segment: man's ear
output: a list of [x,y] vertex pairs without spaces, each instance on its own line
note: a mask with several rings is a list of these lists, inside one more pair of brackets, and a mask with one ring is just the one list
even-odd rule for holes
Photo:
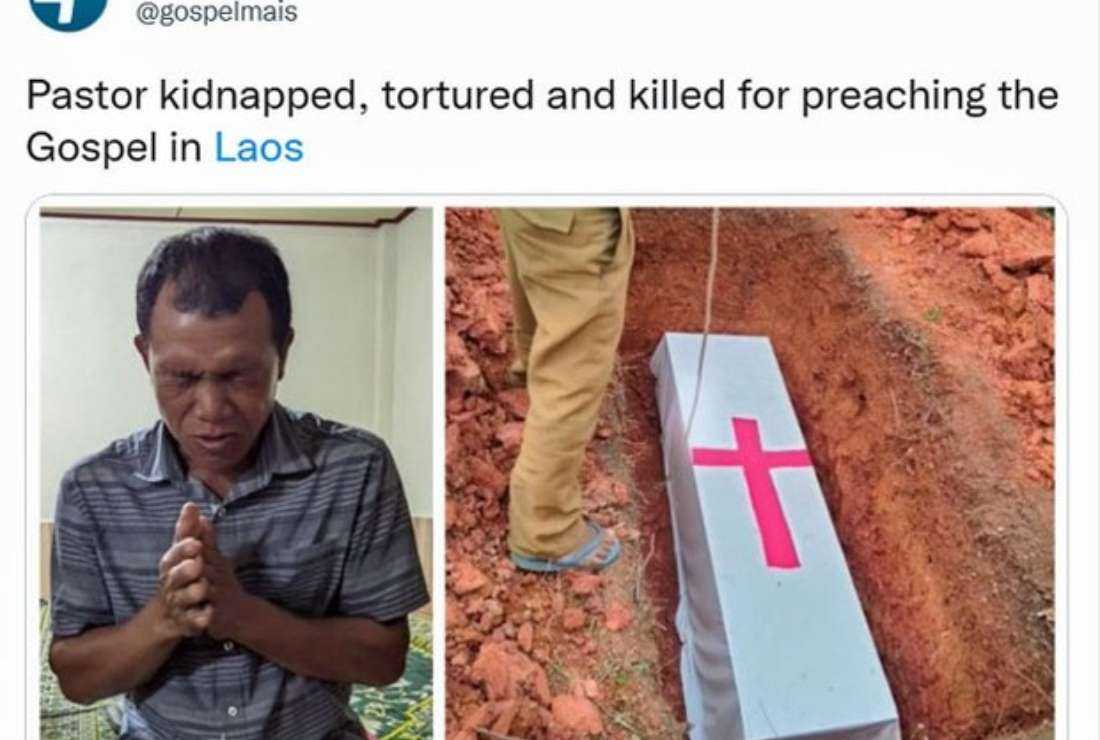
[[138,334],[134,338],[133,342],[134,346],[140,355],[147,371],[149,371],[149,361],[148,356],[149,346],[147,340],[142,334]]
[[294,339],[295,335],[293,328],[288,329],[287,337],[279,353],[278,380],[282,380],[284,376],[289,349]]

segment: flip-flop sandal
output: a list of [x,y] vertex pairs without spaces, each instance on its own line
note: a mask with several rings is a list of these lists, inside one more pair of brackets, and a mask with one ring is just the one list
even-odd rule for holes
[[[528,571],[548,573],[572,570],[588,570],[597,571],[605,569],[617,561],[621,553],[621,544],[614,534],[606,530],[594,522],[586,521],[586,525],[592,533],[591,537],[576,550],[560,558],[550,559],[524,555],[517,553],[510,553],[511,560],[520,568]],[[605,552],[600,555],[600,549],[608,542],[610,543]]]

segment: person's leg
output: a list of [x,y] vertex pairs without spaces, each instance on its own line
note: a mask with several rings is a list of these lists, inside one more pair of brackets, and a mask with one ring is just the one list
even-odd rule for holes
[[527,363],[536,326],[535,317],[528,301],[523,283],[519,276],[510,240],[504,237],[506,270],[513,307],[513,359],[508,371],[508,382],[512,385],[521,386],[526,384]]
[[530,400],[521,449],[510,478],[509,547],[516,554],[555,559],[575,550],[592,536],[583,519],[579,478],[586,446],[594,431],[600,404],[609,381],[622,328],[625,299],[634,246],[630,221],[615,209],[586,209],[577,211],[567,224],[547,224],[510,210],[499,213],[504,238],[536,323],[528,359],[527,382]]

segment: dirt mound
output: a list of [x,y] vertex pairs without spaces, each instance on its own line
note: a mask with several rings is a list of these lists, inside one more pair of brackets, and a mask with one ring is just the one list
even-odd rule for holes
[[1003,411],[1020,422],[1030,478],[1050,488],[1053,482],[1053,358],[1054,346],[1053,221],[1034,209],[1002,209],[915,210],[880,209],[817,215],[838,229],[838,235],[874,273],[882,291],[892,296],[895,308],[934,343],[937,355],[956,375],[965,376],[972,370],[1000,395]]
[[[771,336],[909,737],[984,737],[1036,725],[1052,716],[1053,646],[1052,347],[1052,224],[1036,211],[899,209],[805,211],[740,209],[723,212],[713,331]],[[671,620],[676,602],[676,576],[648,359],[663,332],[701,330],[710,215],[706,210],[664,209],[635,212],[638,246],[616,379],[585,469],[588,515],[616,528],[626,543],[623,561],[601,576],[542,577],[519,573],[506,561],[506,478],[520,441],[527,396],[505,386],[510,310],[496,229],[487,211],[453,210],[447,212],[447,638],[448,734],[469,737],[479,728],[514,737],[578,737],[601,730],[609,737],[674,737],[682,732],[677,642]]]

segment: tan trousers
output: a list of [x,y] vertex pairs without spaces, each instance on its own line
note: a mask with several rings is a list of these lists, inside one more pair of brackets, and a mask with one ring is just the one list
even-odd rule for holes
[[497,213],[502,232],[514,311],[515,371],[526,372],[530,406],[524,427],[522,445],[510,478],[509,547],[515,553],[548,558],[559,557],[579,547],[589,536],[584,523],[580,477],[586,447],[594,432],[601,402],[609,381],[622,329],[627,286],[634,253],[633,229],[626,209],[503,209]]

